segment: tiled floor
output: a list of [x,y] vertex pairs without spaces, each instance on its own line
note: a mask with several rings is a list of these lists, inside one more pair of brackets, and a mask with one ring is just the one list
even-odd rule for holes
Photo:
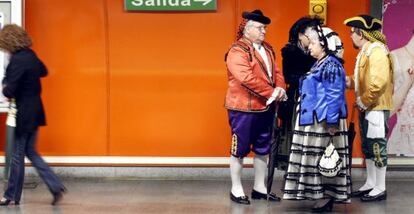
[[[224,180],[135,180],[94,179],[69,179],[63,180],[69,191],[60,205],[54,207],[50,205],[51,197],[44,184],[40,183],[36,189],[25,189],[20,206],[0,207],[0,213],[40,213],[44,214],[51,213],[215,213],[222,213],[243,214],[252,213],[256,214],[273,213],[308,213],[314,202],[308,201],[284,201],[276,203],[269,203],[265,201],[253,201],[251,205],[239,205],[230,201],[229,196],[230,180]],[[350,205],[335,205],[334,212],[341,213],[373,213],[377,214],[388,213],[414,213],[414,179],[395,179],[387,181],[388,195],[388,200],[374,203],[361,203],[358,199],[354,199]],[[251,192],[252,180],[245,180],[244,187],[246,192]],[[280,182],[276,182],[274,188],[275,192],[280,195]],[[355,181],[355,187],[361,185],[361,181]]]

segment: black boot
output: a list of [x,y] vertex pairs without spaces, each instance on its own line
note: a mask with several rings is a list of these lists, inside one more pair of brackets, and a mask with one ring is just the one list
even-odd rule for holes
[[52,196],[53,194],[53,199],[51,203],[52,206],[53,204],[53,206],[59,203],[63,198],[63,193],[66,193],[67,191],[66,187],[63,186],[58,193],[53,193]]

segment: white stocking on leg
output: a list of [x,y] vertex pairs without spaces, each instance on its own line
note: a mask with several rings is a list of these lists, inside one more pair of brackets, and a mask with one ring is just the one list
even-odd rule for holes
[[364,160],[366,161],[367,179],[365,183],[359,190],[359,191],[363,191],[371,189],[373,189],[376,183],[376,169],[375,162],[372,160],[368,159]]
[[375,167],[376,169],[376,184],[373,190],[371,191],[370,191],[369,195],[374,196],[379,194],[385,191],[386,189],[385,185],[386,173],[386,167]]
[[265,183],[266,182],[266,178],[265,178],[267,170],[267,155],[255,155],[254,160],[254,166],[255,176],[254,185],[253,189],[257,191],[262,193],[266,193],[267,191]]
[[231,156],[230,159],[230,168],[232,184],[231,192],[234,196],[238,197],[245,196],[242,185],[241,181],[241,177],[243,165],[243,159],[238,158],[233,156]]

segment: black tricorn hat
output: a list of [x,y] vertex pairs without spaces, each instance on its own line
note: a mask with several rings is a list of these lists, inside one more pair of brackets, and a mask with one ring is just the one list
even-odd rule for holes
[[379,30],[382,26],[382,21],[381,21],[378,19],[368,15],[358,15],[360,16],[353,17],[345,20],[344,23],[346,25],[352,27],[360,28],[361,29],[371,31],[375,30]]
[[262,11],[257,9],[251,12],[244,12],[242,13],[242,17],[246,19],[256,21],[266,25],[271,23],[271,19],[265,16],[264,16]]

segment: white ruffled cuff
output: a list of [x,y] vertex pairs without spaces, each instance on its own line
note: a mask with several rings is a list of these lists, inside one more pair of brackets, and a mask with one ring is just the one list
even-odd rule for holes
[[357,97],[356,103],[358,106],[360,108],[364,110],[367,110],[369,108],[367,107],[362,103],[361,98],[362,97]]

